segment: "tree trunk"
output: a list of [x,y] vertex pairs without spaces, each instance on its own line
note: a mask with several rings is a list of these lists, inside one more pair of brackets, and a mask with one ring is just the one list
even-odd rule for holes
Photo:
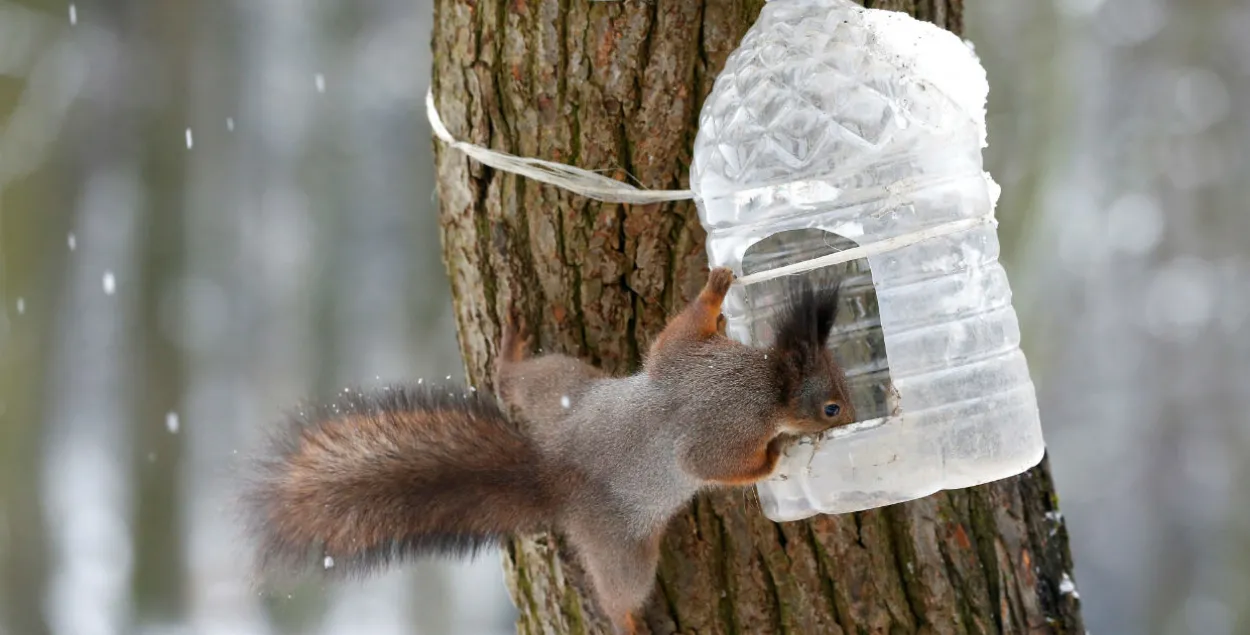
[[[665,539],[657,588],[642,620],[652,633],[1083,633],[1078,600],[1070,581],[1071,559],[1046,462],[1020,477],[872,511],[777,524],[763,517],[752,489],[701,496],[673,520]],[[614,176],[654,189],[685,188],[699,109],[724,61],[759,12],[761,0],[707,0],[598,2],[558,0],[436,0],[434,90],[437,106],[452,135],[494,149],[596,169],[612,168]],[[471,382],[488,386],[506,307],[516,304],[537,328],[540,348],[577,355],[616,373],[631,372],[668,313],[696,294],[706,275],[704,236],[692,203],[626,206],[603,204],[483,166],[435,144],[444,258],[451,278],[461,346]],[[521,614],[519,630],[524,633],[608,633],[579,568],[558,535],[515,539],[506,550],[507,577]],[[963,0],[892,0],[875,6],[903,10],[958,32],[962,22]]]

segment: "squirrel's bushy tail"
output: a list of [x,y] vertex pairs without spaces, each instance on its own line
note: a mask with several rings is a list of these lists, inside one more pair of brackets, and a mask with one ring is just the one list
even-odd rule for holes
[[397,559],[425,555],[467,555],[510,534],[539,528],[550,520],[557,506],[542,472],[542,462],[534,442],[509,419],[490,396],[429,387],[392,387],[367,393],[346,392],[334,403],[296,413],[278,431],[268,452],[257,459],[255,473],[243,500],[262,566],[299,566],[314,559],[339,573],[363,573]]

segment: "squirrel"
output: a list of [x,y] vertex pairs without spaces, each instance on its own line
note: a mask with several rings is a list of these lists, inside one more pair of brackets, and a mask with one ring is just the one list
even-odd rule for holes
[[635,374],[616,378],[581,360],[558,354],[528,357],[529,339],[515,311],[507,318],[495,369],[498,400],[483,392],[456,394],[431,386],[390,387],[368,393],[348,392],[331,404],[292,415],[260,462],[259,477],[245,495],[261,567],[304,564],[314,552],[331,573],[365,573],[407,558],[428,555],[465,556],[508,537],[554,529],[564,535],[589,576],[599,606],[619,635],[636,633],[635,615],[652,593],[662,536],[670,518],[704,488],[745,486],[770,478],[787,443],[856,420],[844,373],[826,346],[837,308],[838,290],[794,286],[774,326],[775,340],[770,348],[748,346],[725,337],[721,305],[735,277],[730,269],[715,268],[697,298],[666,324]]

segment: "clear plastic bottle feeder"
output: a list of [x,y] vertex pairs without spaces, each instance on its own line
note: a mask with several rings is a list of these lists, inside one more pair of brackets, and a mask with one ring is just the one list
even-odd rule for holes
[[993,214],[998,188],[981,167],[985,141],[984,107],[988,89],[984,71],[968,46],[952,34],[901,13],[864,9],[845,0],[770,0],[719,76],[701,114],[691,178],[712,266],[729,266],[740,276],[723,305],[730,337],[748,344],[769,345],[771,318],[784,301],[788,275],[808,276],[816,285],[842,284],[839,313],[830,344],[847,373],[859,421],[796,445],[783,457],[778,476],[758,486],[765,515],[778,521],[874,508],[1017,475],[1040,462],[1044,448],[1035,393],[1019,343],[1019,328],[1006,275],[998,262],[999,246]]

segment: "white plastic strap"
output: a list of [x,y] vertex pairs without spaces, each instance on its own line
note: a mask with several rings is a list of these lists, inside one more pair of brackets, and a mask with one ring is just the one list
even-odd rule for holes
[[[435,135],[449,145],[485,165],[559,187],[589,198],[610,203],[641,204],[687,200],[695,198],[692,190],[644,190],[588,170],[549,161],[512,155],[455,139],[447,129],[437,111],[431,89],[427,91],[426,100],[427,117]],[[843,263],[905,247],[930,239],[982,226],[996,223],[992,212],[981,217],[959,220],[849,249],[824,256],[740,277],[735,280],[735,284],[747,285]]]
[[489,149],[455,139],[444,125],[436,109],[431,89],[426,96],[427,115],[434,134],[440,139],[478,161],[493,168],[521,175],[545,183],[559,187],[592,199],[612,203],[644,204],[694,199],[692,190],[644,190],[594,172],[563,164],[538,159],[521,157]]
[[747,285],[805,272],[820,268],[848,262],[898,249],[931,239],[967,230],[984,225],[997,224],[992,214],[959,220],[901,235],[819,257],[743,276],[736,279],[735,283]]

